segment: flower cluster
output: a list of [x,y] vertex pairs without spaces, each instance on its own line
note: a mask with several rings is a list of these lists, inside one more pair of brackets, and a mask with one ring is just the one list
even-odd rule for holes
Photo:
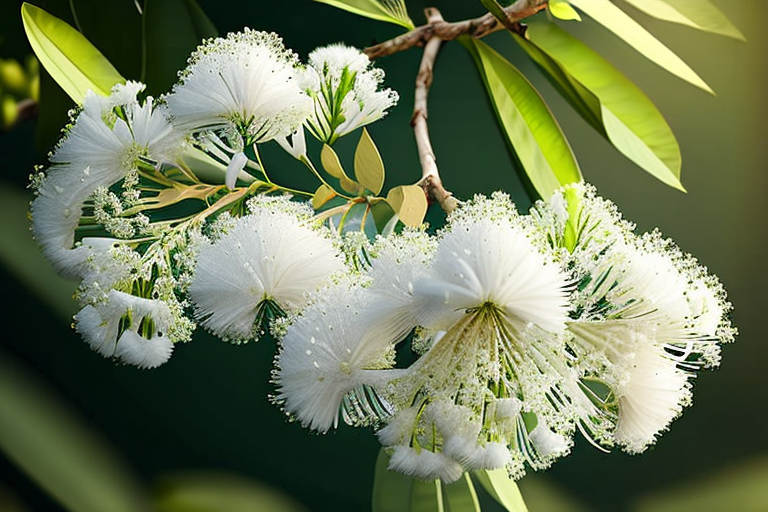
[[[522,214],[504,193],[475,197],[450,214],[445,225],[433,234],[425,226],[407,228],[379,194],[384,179],[382,162],[369,136],[362,137],[355,158],[355,180],[348,177],[330,145],[342,136],[383,117],[398,95],[381,87],[383,76],[360,51],[338,44],[312,51],[306,65],[273,34],[247,30],[202,43],[168,95],[141,98],[145,86],[134,82],[117,85],[108,97],[88,94],[50,156],[50,166],[33,177],[32,229],[46,256],[60,273],[80,281],[75,329],[95,352],[116,361],[149,369],[167,362],[176,343],[189,341],[198,324],[217,337],[236,343],[259,339],[268,331],[277,339],[273,398],[293,420],[322,433],[343,422],[371,428],[390,455],[390,468],[420,479],[454,481],[467,471],[503,468],[517,478],[528,468],[542,469],[569,451],[577,430],[599,448],[618,446],[631,453],[647,449],[691,401],[691,380],[697,369],[718,366],[721,346],[734,338],[724,287],[703,266],[657,232],[638,235],[612,204],[583,183],[568,185]],[[310,192],[286,188],[268,174],[259,148],[272,141],[298,159],[322,183]],[[322,159],[328,182],[308,158],[305,129],[323,144]]]
[[[260,157],[260,147],[272,140],[303,159],[307,169],[323,180],[304,152],[304,126],[327,143],[385,115],[397,97],[390,90],[378,92],[383,76],[358,49],[336,46],[316,49],[305,66],[276,34],[247,30],[204,41],[190,57],[172,90],[158,98],[144,97],[144,84],[133,82],[115,85],[108,97],[88,92],[81,106],[72,111],[62,137],[49,156],[49,167],[31,176],[36,196],[31,205],[32,231],[45,256],[62,275],[80,281],[76,297],[82,308],[75,317],[75,328],[96,352],[120,362],[150,369],[167,361],[176,343],[190,340],[198,323],[217,336],[239,342],[257,338],[273,318],[297,312],[313,291],[345,267],[338,240],[315,218],[311,206],[290,199],[299,195],[311,198],[314,191],[293,190],[272,180]],[[332,93],[339,99],[332,111],[320,107],[328,87],[340,74],[345,77]],[[317,130],[318,123],[333,127],[328,134]]]
[[325,431],[336,426],[340,415],[347,424],[373,426],[380,442],[390,453],[390,468],[424,480],[456,481],[465,471],[505,467],[518,478],[527,468],[541,469],[569,451],[576,430],[600,447],[620,446],[630,453],[645,450],[691,400],[690,380],[697,368],[718,365],[720,345],[732,340],[735,332],[728,319],[730,308],[720,283],[692,258],[656,232],[638,236],[611,203],[597,196],[592,187],[577,183],[559,191],[547,201],[537,203],[528,215],[519,214],[506,195],[478,196],[451,214],[445,227],[433,236],[417,230],[378,239],[369,247],[370,265],[357,280],[334,283],[300,314],[293,317],[284,332],[274,374],[277,390],[274,398],[293,419],[314,430]]

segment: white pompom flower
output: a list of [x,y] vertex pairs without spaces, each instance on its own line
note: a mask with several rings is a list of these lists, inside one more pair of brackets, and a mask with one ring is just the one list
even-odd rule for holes
[[298,56],[286,48],[278,34],[256,31],[247,28],[241,32],[228,34],[227,38],[214,38],[206,41],[190,56],[187,67],[181,74],[181,79],[166,99],[173,116],[174,123],[179,129],[190,132],[216,131],[222,133],[236,152],[252,144],[264,142],[293,133],[299,128],[311,110],[312,101],[301,89],[297,81]]
[[326,229],[313,221],[308,207],[286,200],[272,200],[258,195],[251,203],[250,213],[236,220],[233,227],[226,229],[218,238],[201,243],[196,268],[189,289],[189,295],[201,325],[217,336],[236,342],[246,341],[259,336],[267,321],[275,317],[298,312],[307,302],[308,296],[344,270],[344,261]]
[[303,75],[302,80],[305,89],[315,102],[314,115],[309,117],[306,123],[309,131],[318,139],[331,145],[340,137],[384,117],[388,109],[396,105],[399,98],[398,94],[390,89],[379,90],[385,74],[381,69],[373,67],[368,57],[358,49],[342,44],[333,44],[315,49],[309,55],[309,64]]
[[167,305],[162,301],[146,299],[115,290],[111,290],[106,301],[96,305],[88,305],[75,315],[75,327],[92,349],[105,357],[114,358],[124,363],[143,368],[154,368],[166,362],[172,353],[173,343],[167,335],[171,322],[171,314]]
[[549,200],[536,205],[531,217],[535,226],[546,236],[566,265],[573,269],[578,285],[573,297],[574,307],[567,329],[572,337],[569,346],[584,377],[582,384],[590,388],[600,413],[591,417],[594,437],[600,443],[609,446],[615,442],[631,453],[640,452],[650,446],[691,401],[691,379],[697,369],[718,365],[721,344],[732,341],[736,332],[727,316],[731,308],[721,283],[693,258],[656,232],[640,235],[634,234],[634,226],[622,219],[615,205],[597,196],[593,186],[575,183],[559,191]]
[[180,150],[182,141],[180,135],[172,129],[166,109],[155,104],[151,96],[141,103],[136,100],[136,94],[144,88],[143,84],[130,83],[115,86],[110,97],[100,97],[90,92],[86,95],[82,109],[50,156],[51,166],[35,191],[37,195],[31,206],[32,230],[45,255],[57,271],[68,277],[80,277],[83,262],[89,254],[87,248],[75,248],[75,231],[80,221],[84,202],[96,191],[113,185],[135,170],[140,158],[158,162],[172,161]]

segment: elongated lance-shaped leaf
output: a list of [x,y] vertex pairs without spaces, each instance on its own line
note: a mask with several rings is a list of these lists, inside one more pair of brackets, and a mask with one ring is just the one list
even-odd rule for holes
[[446,512],[481,512],[480,505],[475,488],[469,473],[464,473],[458,481],[442,486],[443,497],[443,501],[445,505]]
[[357,182],[376,195],[380,192],[384,184],[385,174],[384,166],[380,155],[374,143],[367,130],[363,128],[361,136],[354,155],[354,169]]
[[143,16],[143,40],[142,77],[150,94],[159,94],[169,89],[177,79],[177,72],[184,67],[190,54],[205,38],[214,37],[218,34],[214,25],[194,0],[145,0]]
[[509,478],[505,468],[491,470],[483,470],[474,472],[473,475],[488,493],[509,512],[529,512],[526,505],[515,481]]
[[744,41],[745,38],[739,29],[733,25],[727,17],[715,6],[708,0],[624,0],[629,4],[651,16],[662,20],[684,25],[705,31]]
[[46,70],[57,83],[76,103],[81,104],[88,89],[102,95],[108,95],[114,85],[126,81],[99,50],[92,45],[81,33],[62,20],[31,4],[24,3],[21,8],[22,20],[27,37],[34,52]]
[[560,127],[540,95],[518,69],[483,42],[463,36],[460,40],[473,56],[492,102],[500,125],[536,192],[543,198],[548,198],[556,189],[565,184],[580,181],[582,176],[572,151]]
[[684,190],[680,180],[681,158],[679,146],[673,132],[659,111],[645,94],[610,63],[586,45],[554,24],[539,19],[529,22],[526,34],[527,40],[516,35],[512,36],[541,68],[559,91],[592,126],[612,143],[621,153],[662,182],[677,189]]
[[637,22],[614,4],[608,0],[570,0],[571,4],[577,7],[589,16],[619,37],[644,56],[664,69],[684,80],[712,94],[712,89],[706,84],[704,80],[679,57],[660,41]]
[[383,447],[379,452],[376,462],[372,492],[372,512],[409,512],[411,504],[411,496],[414,480],[406,475],[386,469],[390,458]]
[[146,494],[137,477],[122,462],[96,433],[89,429],[50,391],[40,386],[33,377],[11,360],[9,355],[2,353],[0,357],[0,449],[36,483],[47,492],[66,510],[72,512],[133,512],[150,509]]
[[404,0],[315,0],[315,1],[326,4],[366,17],[399,25],[409,30],[415,27],[407,12]]

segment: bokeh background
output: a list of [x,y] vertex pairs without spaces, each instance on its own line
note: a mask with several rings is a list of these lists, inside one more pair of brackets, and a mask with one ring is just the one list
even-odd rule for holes
[[[694,402],[649,451],[639,456],[599,452],[579,438],[573,452],[546,472],[525,477],[520,484],[531,512],[566,510],[608,512],[687,511],[768,511],[768,347],[765,337],[767,275],[766,268],[766,194],[768,47],[768,3],[757,0],[713,0],[747,37],[742,42],[651,19],[627,7],[632,14],[691,65],[717,93],[709,95],[660,70],[593,22],[569,23],[566,28],[602,53],[643,89],[666,117],[682,147],[685,194],[664,186],[622,157],[561,101],[505,34],[493,34],[487,40],[529,75],[550,104],[572,144],[585,177],[644,231],[657,227],[721,278],[735,307],[733,319],[740,332],[735,344],[724,348],[721,369],[702,372],[696,382]],[[214,471],[238,476],[279,493],[295,511],[368,511],[378,441],[368,432],[344,426],[326,435],[311,434],[290,423],[267,399],[274,344],[268,340],[235,348],[199,332],[192,343],[178,347],[168,364],[149,372],[114,365],[89,350],[70,327],[75,304],[66,299],[76,285],[57,278],[40,258],[29,236],[26,207],[31,195],[25,187],[33,166],[42,163],[56,133],[39,126],[44,115],[52,117],[56,126],[63,112],[47,112],[43,95],[40,113],[0,135],[0,363],[3,401],[12,396],[26,400],[32,384],[39,385],[98,439],[152,492],[163,494],[181,471]],[[511,192],[522,208],[529,206],[469,55],[458,43],[449,43],[439,55],[429,102],[429,124],[444,184],[459,197],[501,189]],[[307,0],[244,3],[230,0],[197,0],[221,34],[247,27],[278,32],[303,59],[315,46],[341,41],[361,48],[397,35],[400,29]],[[400,105],[383,121],[370,127],[389,172],[386,187],[415,181],[420,172],[409,124],[420,51],[416,49],[382,59],[388,85],[401,93]],[[115,32],[92,42],[107,55],[136,55],[117,69],[128,78],[140,77],[141,58],[133,0],[110,0],[113,15],[107,17],[78,0],[81,26],[110,23]],[[62,511],[61,506],[6,453],[0,453],[0,511]],[[0,57],[23,60],[30,52],[21,29],[18,1],[2,0],[0,8]],[[448,21],[481,15],[480,2],[407,0],[412,19],[421,25],[425,6],[438,6]],[[69,0],[32,2],[67,19]],[[11,368],[25,373],[26,380],[10,380]],[[4,406],[0,414],[13,415],[13,409]]]

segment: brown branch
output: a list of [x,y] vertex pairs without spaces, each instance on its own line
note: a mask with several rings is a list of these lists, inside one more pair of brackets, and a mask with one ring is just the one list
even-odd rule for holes
[[[413,129],[422,170],[422,177],[418,183],[424,190],[427,198],[438,202],[445,212],[449,213],[457,207],[457,200],[443,186],[439,174],[433,149],[430,141],[427,123],[427,99],[433,76],[433,69],[436,58],[443,41],[440,36],[433,35],[426,43],[416,80],[414,100],[414,110],[411,121],[411,125]],[[442,17],[439,11],[434,8],[426,8],[425,13],[430,23],[442,21]]]
[[371,60],[396,53],[417,46],[425,46],[432,38],[437,38],[443,41],[453,40],[462,35],[468,35],[474,38],[481,38],[493,32],[507,28],[514,31],[522,32],[523,28],[520,21],[533,15],[545,8],[548,0],[518,0],[511,5],[505,8],[506,22],[502,23],[490,13],[474,19],[451,23],[444,21],[442,17],[432,19],[428,19],[428,23],[392,39],[365,49],[365,52]]

